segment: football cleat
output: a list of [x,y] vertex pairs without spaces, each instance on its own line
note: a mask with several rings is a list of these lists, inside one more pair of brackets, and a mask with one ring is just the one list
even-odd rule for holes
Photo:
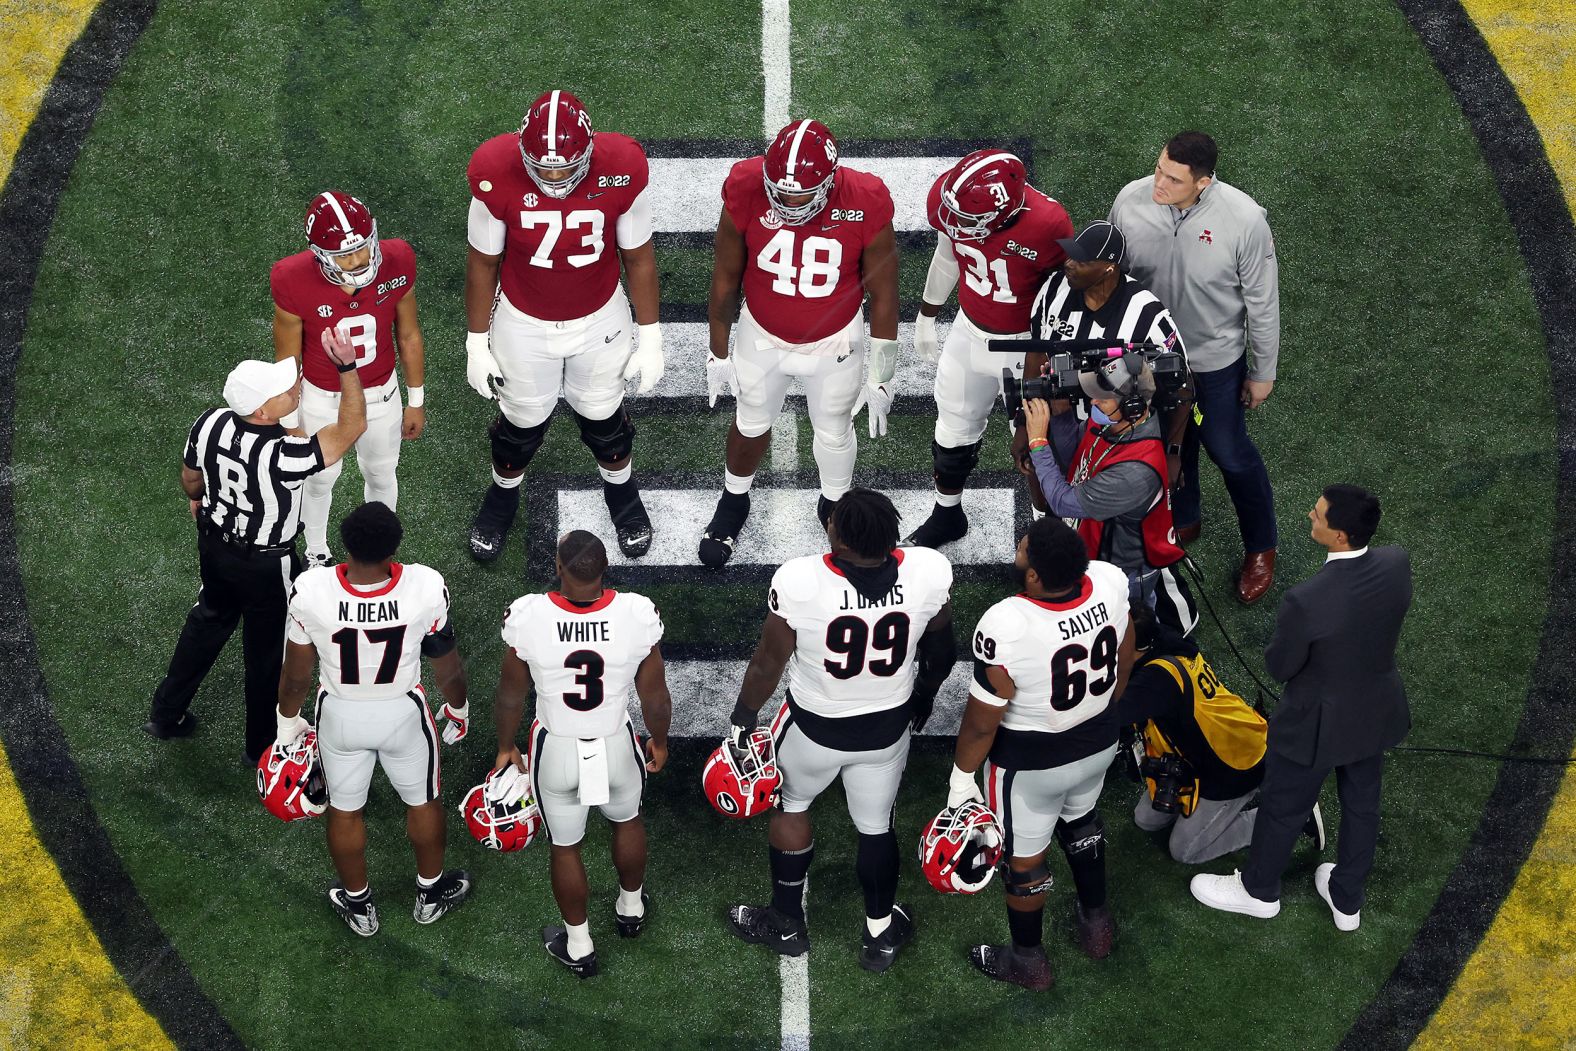
[[730,907],[728,915],[730,927],[734,934],[746,942],[763,945],[782,956],[796,957],[807,953],[809,946],[807,927],[802,919],[794,920],[770,906],[764,907],[740,904]]
[[327,893],[332,908],[357,935],[370,938],[380,928],[375,904],[368,889],[360,899],[352,898],[345,890],[341,883],[336,882]]
[[703,564],[711,568],[721,568],[731,558],[736,540],[749,515],[751,503],[749,493],[736,494],[725,491],[720,497],[712,518],[708,524],[699,545],[698,557]]
[[330,551],[326,550],[316,551],[308,549],[304,557],[305,564],[307,569],[331,566],[333,562],[333,557]]
[[969,958],[974,967],[992,979],[1006,982],[1034,991],[1046,991],[1054,985],[1054,976],[1043,948],[1023,949],[1008,945],[979,945],[969,949]]
[[830,500],[823,495],[818,495],[817,502],[817,516],[823,530],[825,530],[829,523],[837,501]]
[[431,924],[449,912],[457,908],[467,900],[472,884],[468,873],[464,870],[451,870],[443,873],[435,885],[423,888],[418,882],[416,899],[412,916],[418,924]]
[[620,549],[625,557],[634,558],[643,556],[649,551],[654,535],[654,527],[637,490],[631,501],[615,511],[610,505],[609,509]]
[[477,561],[488,562],[495,560],[502,553],[505,539],[514,519],[518,506],[518,497],[511,503],[502,488],[491,484],[472,523],[470,534],[470,547],[472,555]]
[[563,927],[555,925],[542,927],[541,934],[544,946],[549,956],[567,968],[579,978],[583,979],[595,976],[598,972],[597,958],[594,951],[583,957],[577,959],[570,956],[567,947],[567,933]]
[[1114,919],[1108,907],[1104,907],[1085,913],[1081,903],[1074,899],[1072,916],[1074,939],[1086,956],[1093,960],[1102,960],[1109,956],[1114,946],[1116,931]]
[[969,530],[968,518],[960,506],[948,507],[936,505],[928,518],[902,542],[906,546],[936,548],[963,538]]
[[326,810],[329,799],[315,730],[309,730],[290,743],[276,742],[260,756],[256,766],[257,787],[260,799],[267,810],[282,820],[287,822],[319,816]]
[[911,906],[899,903],[893,907],[889,927],[878,936],[869,935],[868,926],[864,930],[859,961],[861,967],[871,972],[882,973],[891,967],[898,951],[914,939],[915,927],[911,917]]
[[768,811],[778,802],[783,775],[775,762],[774,742],[768,729],[755,729],[740,742],[730,739],[724,740],[708,759],[703,771],[703,790],[715,809],[726,817],[745,818]]
[[651,913],[651,898],[648,892],[642,890],[641,899],[643,910],[642,915],[635,917],[630,917],[618,912],[615,903],[615,920],[619,936],[625,938],[634,938],[638,937]]
[[1004,851],[1004,835],[1002,827],[992,812],[981,803],[969,800],[957,807],[944,809],[924,828],[919,845],[919,859],[923,875],[933,888],[943,893],[976,893],[989,884]]

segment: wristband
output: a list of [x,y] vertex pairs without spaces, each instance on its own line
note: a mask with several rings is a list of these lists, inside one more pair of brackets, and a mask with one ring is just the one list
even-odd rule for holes
[[1049,447],[1049,439],[1039,438],[1029,440],[1028,444],[1030,451]]
[[424,385],[407,386],[407,405],[411,408],[422,408],[424,405]]
[[354,371],[357,367],[356,363],[353,361],[348,364],[343,364],[335,363],[335,367],[340,374],[345,374]]
[[757,710],[751,710],[741,702],[736,704],[730,719],[732,725],[739,726],[748,730],[753,730],[757,726],[759,713]]

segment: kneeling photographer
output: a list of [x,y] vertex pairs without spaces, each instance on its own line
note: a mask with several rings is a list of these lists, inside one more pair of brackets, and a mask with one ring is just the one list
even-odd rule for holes
[[1195,642],[1161,625],[1149,609],[1136,605],[1132,611],[1135,646],[1134,666],[1116,709],[1123,736],[1119,759],[1131,779],[1145,784],[1134,811],[1135,824],[1152,833],[1170,827],[1169,852],[1176,862],[1198,864],[1249,846],[1255,825],[1257,792],[1263,777],[1268,721],[1241,698],[1225,688]]

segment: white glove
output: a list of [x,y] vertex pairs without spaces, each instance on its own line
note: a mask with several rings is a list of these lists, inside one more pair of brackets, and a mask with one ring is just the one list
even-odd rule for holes
[[637,390],[637,394],[645,394],[651,391],[664,375],[665,366],[662,348],[662,336],[660,324],[638,325],[636,349],[630,357],[623,375],[624,380],[633,380],[638,374],[640,381]]
[[895,340],[871,338],[869,350],[869,368],[867,382],[852,410],[852,415],[856,416],[862,407],[869,406],[869,435],[873,438],[887,435],[887,418],[895,398],[893,379],[898,353],[898,345]]
[[914,343],[916,355],[925,363],[934,364],[939,362],[941,351],[937,333],[935,317],[920,313],[916,316],[914,327]]
[[972,773],[967,773],[954,765],[950,774],[947,808],[954,809],[971,800],[983,803],[983,797]]
[[467,736],[469,713],[468,703],[456,709],[446,702],[439,713],[445,721],[442,733],[444,744],[453,745],[463,740]]
[[738,382],[734,362],[731,356],[724,358],[717,358],[709,350],[706,365],[706,377],[708,396],[708,408],[714,408],[720,395],[726,391],[736,398],[738,393]]
[[308,730],[312,729],[312,724],[299,713],[292,717],[286,717],[276,708],[276,743],[289,747],[299,740]]
[[490,350],[488,333],[469,332],[466,337],[467,371],[467,382],[479,395],[491,401],[495,396],[490,382],[504,383],[502,374],[496,359]]
[[899,354],[899,345],[896,340],[871,337],[869,341],[868,356],[868,376],[870,385],[890,385],[894,375]]
[[509,805],[524,800],[530,796],[528,776],[512,763],[487,779],[484,790],[484,797],[489,803]]

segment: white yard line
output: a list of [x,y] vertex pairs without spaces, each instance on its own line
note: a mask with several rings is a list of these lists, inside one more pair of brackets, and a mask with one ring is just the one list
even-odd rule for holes
[[[781,1048],[785,1051],[809,1051],[810,1040],[809,985],[808,951],[799,957],[780,957],[781,1015]],[[808,894],[809,880],[807,874],[804,884],[804,913],[808,921]]]
[[763,138],[769,142],[790,119],[791,81],[790,46],[791,29],[788,0],[762,0],[762,62],[765,85],[763,116]]

